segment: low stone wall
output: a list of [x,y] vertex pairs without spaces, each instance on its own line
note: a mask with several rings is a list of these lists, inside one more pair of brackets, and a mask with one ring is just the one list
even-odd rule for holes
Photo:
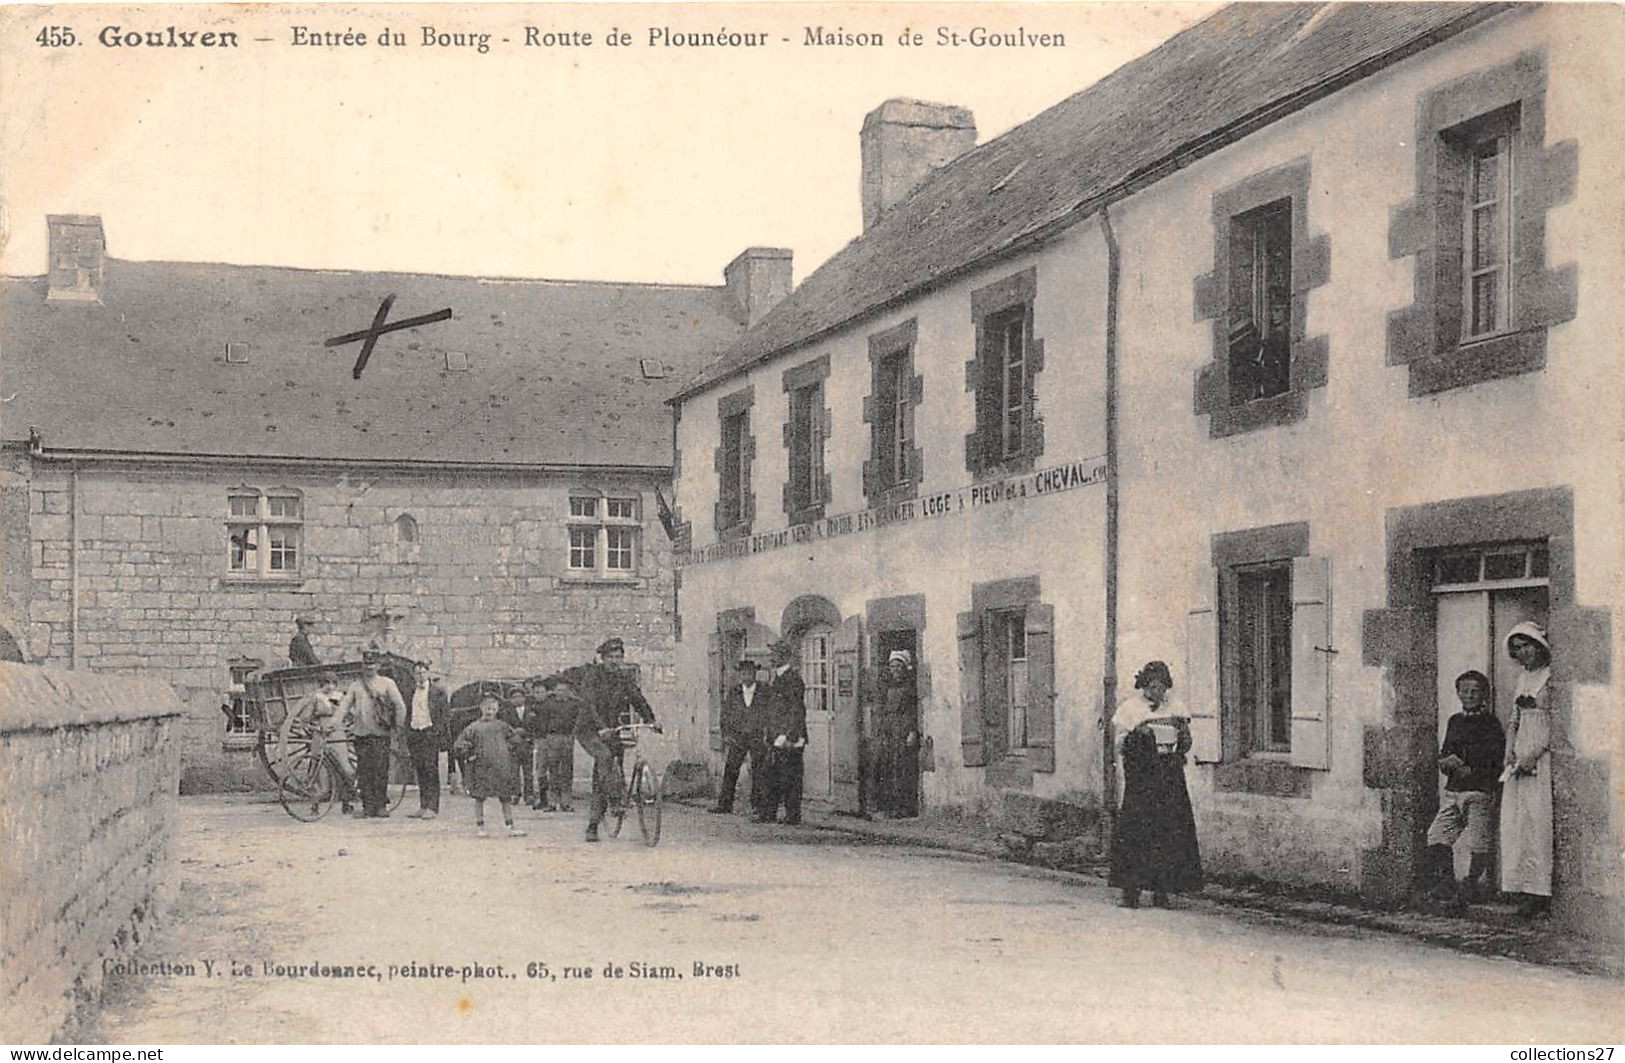
[[0,1042],[45,1043],[60,1034],[79,1006],[98,998],[105,959],[133,950],[150,928],[164,874],[167,844],[174,820],[180,766],[178,730],[184,707],[168,684],[129,676],[0,663],[0,940]]

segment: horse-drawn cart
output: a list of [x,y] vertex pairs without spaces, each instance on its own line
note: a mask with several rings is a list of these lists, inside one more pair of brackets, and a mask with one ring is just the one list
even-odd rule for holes
[[[256,752],[290,814],[303,821],[321,818],[335,800],[346,800],[351,781],[344,767],[348,760],[347,739],[329,737],[313,717],[313,695],[319,693],[322,675],[333,675],[340,693],[364,675],[363,659],[318,665],[281,668],[244,679],[244,699],[257,729]],[[391,741],[390,810],[401,803],[414,777],[403,741],[397,737]],[[415,685],[411,660],[394,654],[368,654],[366,660],[377,660],[380,673],[395,681],[408,705]]]

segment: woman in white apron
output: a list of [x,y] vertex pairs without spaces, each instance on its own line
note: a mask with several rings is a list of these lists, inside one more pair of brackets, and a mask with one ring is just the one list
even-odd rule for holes
[[1501,886],[1504,893],[1520,895],[1519,914],[1532,917],[1548,910],[1552,893],[1553,847],[1553,792],[1550,750],[1552,734],[1549,694],[1550,646],[1545,631],[1538,625],[1527,621],[1514,627],[1506,639],[1507,652],[1522,668],[1514,694],[1514,707],[1508,725],[1500,820]]

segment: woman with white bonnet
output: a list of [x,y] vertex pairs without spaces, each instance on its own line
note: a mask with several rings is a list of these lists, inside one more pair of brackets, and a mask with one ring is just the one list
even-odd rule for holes
[[1202,874],[1198,843],[1184,775],[1185,757],[1192,745],[1188,717],[1168,696],[1174,684],[1167,664],[1151,660],[1135,677],[1136,694],[1122,701],[1112,719],[1122,765],[1123,797],[1113,836],[1109,883],[1122,891],[1121,906],[1137,909],[1142,889],[1151,889],[1155,906],[1168,907],[1168,893],[1200,889]]
[[1521,895],[1519,914],[1528,917],[1547,912],[1552,894],[1553,843],[1553,795],[1550,749],[1552,732],[1549,697],[1551,648],[1545,630],[1531,621],[1515,625],[1506,638],[1507,653],[1522,667],[1514,693],[1514,708],[1508,721],[1500,822],[1501,887],[1504,893]]
[[909,817],[918,815],[918,702],[912,655],[907,650],[897,649],[890,652],[882,679],[882,690],[874,711],[875,749],[875,810],[884,816]]

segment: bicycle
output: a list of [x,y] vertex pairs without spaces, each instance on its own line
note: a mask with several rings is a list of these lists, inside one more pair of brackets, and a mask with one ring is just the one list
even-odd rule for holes
[[[331,739],[318,727],[310,726],[302,716],[290,715],[281,729],[278,799],[289,815],[303,822],[314,822],[327,814],[339,793],[346,793],[346,800],[359,801],[353,777],[343,768],[339,753],[330,747],[352,745],[351,738]],[[390,772],[406,780],[410,779],[409,766],[396,738],[392,736]],[[410,781],[402,781],[391,786],[392,793],[386,809],[393,811],[403,803]]]
[[[638,750],[628,773],[621,779],[622,785],[618,800],[609,810],[608,834],[612,838],[618,837],[626,816],[628,803],[636,812],[641,834],[646,845],[652,847],[658,844],[661,835],[663,791],[663,778]],[[623,749],[638,749],[637,731],[642,729],[660,732],[658,725],[640,722],[627,722],[614,729],[606,729],[605,737],[612,733],[620,742]]]

